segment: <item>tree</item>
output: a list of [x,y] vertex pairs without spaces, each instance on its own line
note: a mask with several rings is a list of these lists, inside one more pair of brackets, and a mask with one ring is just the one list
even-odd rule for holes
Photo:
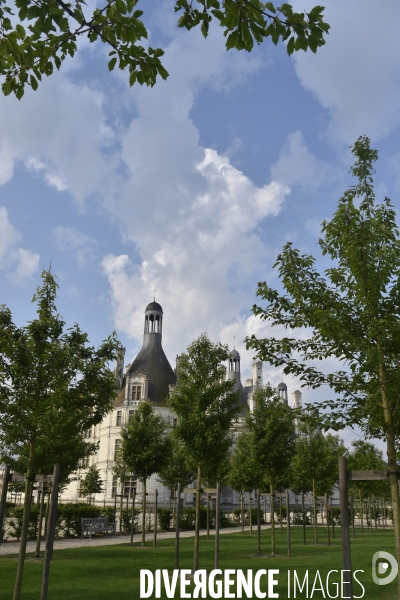
[[[383,453],[372,444],[364,440],[354,440],[352,444],[353,449],[348,458],[348,468],[352,470],[383,470],[386,466],[383,459]],[[359,499],[360,505],[361,526],[363,530],[363,499],[375,495],[380,495],[389,491],[388,486],[386,481],[353,481],[349,487],[349,494]]]
[[344,454],[345,449],[338,436],[333,436],[330,434],[325,438],[320,431],[313,426],[302,424],[299,428],[299,433],[292,465],[293,478],[292,485],[295,490],[302,493],[312,492],[313,497],[314,527],[315,542],[318,543],[317,526],[317,497],[326,494],[331,494],[332,489],[338,480],[338,455]]
[[123,512],[123,492],[126,480],[134,475],[129,468],[128,464],[125,461],[121,449],[119,449],[116,455],[114,463],[112,469],[113,475],[120,484],[121,485],[120,504],[120,532],[122,532]]
[[[322,277],[314,267],[315,257],[301,254],[290,243],[286,244],[276,263],[285,291],[284,295],[260,282],[257,294],[268,302],[266,309],[254,306],[254,313],[274,325],[281,325],[290,330],[310,328],[313,333],[309,339],[289,337],[258,340],[253,336],[247,339],[247,347],[256,350],[258,358],[279,367],[284,366],[284,372],[296,375],[308,386],[314,388],[327,384],[336,395],[321,405],[332,410],[320,416],[324,426],[339,429],[344,426],[359,425],[367,435],[378,436],[386,440],[394,520],[394,530],[397,560],[400,561],[400,520],[396,437],[399,433],[400,347],[400,239],[394,210],[388,198],[381,204],[376,204],[373,183],[373,165],[379,154],[370,147],[370,140],[362,135],[351,148],[356,162],[349,172],[359,181],[345,192],[331,221],[323,223],[320,244],[323,255],[331,259],[332,265]],[[315,365],[333,356],[343,364],[343,368],[332,373],[326,373]]]
[[210,472],[211,464],[216,470],[224,460],[232,441],[232,425],[239,411],[238,395],[233,392],[234,382],[226,379],[223,364],[230,356],[228,347],[219,343],[213,344],[205,334],[203,334],[187,348],[187,352],[179,357],[177,377],[177,384],[169,401],[170,406],[177,416],[176,434],[182,442],[188,454],[196,465],[197,469],[196,516],[194,557],[194,570],[198,569],[200,514],[200,498],[202,478],[205,471]]
[[[283,404],[276,391],[269,383],[263,388],[259,388],[254,395],[254,411],[247,416],[246,422],[250,437],[252,458],[260,482],[264,480],[265,484],[269,486],[271,498],[271,554],[275,554],[274,500],[275,489],[288,487],[290,468],[295,446],[295,433],[293,417],[289,408]],[[257,485],[261,488],[261,482]]]
[[[116,389],[114,374],[108,369],[108,362],[116,357],[117,341],[114,334],[97,349],[88,345],[87,334],[83,333],[77,325],[66,330],[64,321],[56,311],[55,303],[57,284],[50,271],[44,271],[42,275],[43,285],[37,289],[32,301],[37,303],[37,318],[20,328],[13,323],[10,310],[4,305],[0,307],[0,462],[6,462],[12,457],[26,463],[26,478],[24,508],[19,559],[14,596],[14,600],[20,598],[29,521],[30,501],[35,474],[40,471],[46,453],[53,443],[50,436],[56,430],[60,443],[58,450],[70,438],[74,439],[86,429],[100,422],[111,408]],[[51,459],[59,458],[52,454]]]
[[82,496],[90,496],[93,494],[101,493],[103,490],[103,482],[100,476],[99,470],[95,465],[91,465],[88,470],[85,476],[81,481],[80,492]]
[[[233,451],[230,457],[230,467],[228,475],[228,484],[236,491],[240,494],[242,502],[242,528],[244,521],[243,509],[244,499],[244,492],[251,493],[254,489],[258,488],[260,476],[259,470],[254,462],[251,450],[251,434],[247,431],[243,431],[237,437]],[[252,532],[251,500],[249,501],[250,523],[250,532]]]
[[146,500],[146,483],[148,478],[162,469],[167,462],[171,451],[171,443],[167,431],[166,423],[162,416],[156,414],[150,401],[142,401],[133,415],[121,433],[122,437],[122,457],[128,468],[142,482],[143,496],[142,533],[142,546],[145,546],[145,522]]
[[[161,48],[142,47],[148,35],[147,29],[141,18],[144,12],[137,9],[138,0],[109,0],[100,8],[95,8],[91,14],[84,0],[77,0],[71,3],[60,0],[18,0],[14,3],[4,0],[0,6],[1,43],[0,48],[0,75],[4,77],[2,88],[4,95],[14,93],[18,99],[22,98],[26,84],[36,90],[43,75],[50,76],[55,68],[59,69],[66,56],[74,56],[79,38],[85,35],[91,43],[98,41],[104,43],[110,49],[108,67],[111,72],[118,63],[119,69],[128,69],[130,86],[136,83],[154,86],[158,75],[165,79],[169,76],[160,59],[164,53]],[[200,25],[203,36],[207,37],[211,21],[215,19],[223,29],[227,49],[251,50],[255,43],[259,44],[269,36],[275,45],[281,40],[287,42],[287,51],[289,55],[298,50],[310,50],[314,52],[325,43],[324,36],[331,28],[323,20],[323,7],[317,5],[308,13],[294,13],[291,5],[285,3],[276,8],[271,1],[264,4],[258,0],[244,1],[200,0],[198,9],[186,0],[175,0],[175,12],[180,14],[178,25],[189,30]]]

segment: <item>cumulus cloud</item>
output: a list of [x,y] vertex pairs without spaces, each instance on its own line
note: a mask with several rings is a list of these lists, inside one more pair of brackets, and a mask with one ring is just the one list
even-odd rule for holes
[[[400,124],[400,64],[398,60],[400,49],[400,39],[398,35],[398,24],[400,17],[400,6],[397,0],[388,0],[385,4],[385,14],[389,18],[379,18],[376,11],[376,3],[371,0],[337,0],[326,3],[326,20],[332,26],[325,45],[316,54],[299,52],[295,53],[294,58],[297,74],[303,86],[312,92],[330,114],[329,135],[333,141],[349,144],[355,141],[361,134],[366,134],[375,139],[383,137]],[[311,0],[295,0],[294,5],[299,10],[309,9],[316,3]]]
[[302,131],[298,130],[287,136],[286,142],[278,160],[271,168],[271,175],[274,180],[284,183],[290,186],[299,185],[303,188],[317,188],[332,178],[332,167],[327,163],[314,156],[309,150],[305,142]]
[[[218,34],[213,29],[206,43],[198,32],[177,31],[174,26],[174,34],[166,50],[165,63],[171,78],[149,90],[145,88],[127,89],[125,73],[112,75],[121,93],[112,109],[117,112],[123,108],[125,119],[111,129],[109,119],[115,115],[103,94],[87,85],[75,84],[63,71],[46,79],[35,93],[29,92],[19,105],[9,98],[0,98],[2,142],[9,160],[0,173],[5,181],[11,177],[13,166],[19,162],[59,192],[67,191],[82,208],[88,200],[97,204],[119,228],[124,240],[135,248],[135,254],[107,255],[102,263],[110,288],[113,319],[118,329],[137,339],[142,331],[143,309],[153,296],[153,288],[166,313],[164,339],[171,356],[181,351],[204,330],[214,339],[219,339],[221,330],[252,306],[256,281],[262,277],[270,251],[262,239],[259,228],[263,221],[278,215],[290,189],[284,182],[266,181],[264,185],[257,185],[230,162],[229,158],[199,144],[199,133],[190,116],[197,92],[203,86],[229,90],[265,66],[257,53],[227,53]],[[73,251],[82,265],[94,256],[95,243],[76,229],[61,226],[53,230],[53,238],[60,251]]]
[[16,103],[15,98],[0,96],[0,109],[2,116],[0,150],[0,184],[4,184],[12,178],[15,165],[19,162],[24,163],[27,169],[44,179],[46,183],[60,192],[68,189],[76,202],[82,205],[88,197],[102,187],[104,181],[116,170],[116,163],[112,155],[106,155],[103,151],[113,143],[113,134],[106,122],[106,118],[102,106],[104,98],[101,94],[85,85],[75,85],[61,72],[57,72],[51,77],[45,78],[36,92],[28,89],[21,103]]
[[39,254],[32,252],[31,250],[20,247],[19,244],[22,240],[22,236],[14,227],[10,222],[8,217],[8,213],[5,207],[0,207],[0,268],[6,271],[9,277],[14,282],[18,284],[35,273],[39,264]]
[[81,266],[85,266],[94,259],[95,255],[94,249],[96,245],[96,240],[72,227],[68,227],[58,226],[52,230],[52,235],[57,249],[63,252],[69,252],[73,251],[79,265]]

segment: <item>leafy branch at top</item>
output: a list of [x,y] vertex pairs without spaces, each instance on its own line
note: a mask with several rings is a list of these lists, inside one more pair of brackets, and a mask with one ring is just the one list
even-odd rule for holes
[[[143,47],[143,42],[149,35],[141,18],[144,12],[136,9],[140,0],[111,0],[101,8],[96,8],[90,17],[85,16],[86,5],[84,0],[69,2],[62,0],[17,0],[11,3],[7,0],[0,0],[0,75],[3,79],[2,90],[5,95],[14,93],[18,99],[22,98],[26,84],[36,91],[43,75],[50,76],[68,56],[73,57],[77,50],[78,37],[86,36],[91,43],[99,40],[110,47],[108,67],[111,72],[117,64],[120,69],[129,71],[129,84],[139,83],[153,86],[160,75],[164,80],[169,76],[160,60],[164,53],[161,48]],[[322,20],[324,7],[316,6],[308,13],[294,13],[291,5],[285,3],[275,8],[272,2],[263,3],[256,0],[196,0],[197,8],[193,8],[193,1],[176,0],[175,12],[182,13],[177,24],[189,30],[200,24],[202,33],[206,38],[213,17],[219,23],[226,38],[226,48],[251,51],[255,43],[259,44],[269,36],[275,45],[280,41],[287,41],[287,51],[289,55],[298,50],[310,50],[314,52],[325,43],[324,35],[328,33],[330,26]]]

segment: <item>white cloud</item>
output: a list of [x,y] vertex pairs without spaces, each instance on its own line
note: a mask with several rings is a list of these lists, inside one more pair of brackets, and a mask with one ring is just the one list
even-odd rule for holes
[[6,271],[13,282],[19,283],[34,274],[37,270],[39,263],[39,254],[35,253],[30,250],[23,248],[17,245],[22,241],[22,236],[14,227],[10,222],[8,217],[8,213],[5,207],[0,207],[0,268]]
[[[229,158],[199,145],[199,133],[190,116],[196,93],[203,85],[228,90],[264,67],[257,51],[253,54],[226,52],[220,34],[213,31],[206,42],[198,32],[187,32],[174,28],[173,38],[166,51],[164,62],[171,76],[167,82],[160,81],[153,89],[127,89],[126,74],[109,75],[120,82],[119,107],[123,106],[130,120],[126,126],[119,123],[111,132],[107,119],[112,112],[103,95],[85,85],[75,85],[61,72],[44,81],[36,93],[29,92],[19,104],[9,98],[0,98],[2,140],[7,144],[11,164],[3,178],[11,177],[13,163],[20,161],[59,191],[66,190],[82,207],[88,199],[95,200],[119,227],[125,241],[132,243],[139,258],[135,264],[128,255],[104,257],[103,267],[110,286],[114,320],[117,327],[132,337],[142,331],[143,309],[152,298],[153,288],[166,313],[164,338],[172,357],[206,329],[213,339],[218,339],[221,329],[252,306],[257,278],[262,277],[270,251],[262,240],[258,229],[264,220],[278,214],[290,190],[285,184],[274,181],[258,186],[231,164]],[[75,229],[59,227],[52,233],[59,248],[73,250],[84,264],[94,245]]]
[[305,143],[302,132],[298,130],[288,135],[286,142],[278,160],[271,168],[271,174],[272,178],[279,182],[284,183],[290,186],[299,185],[303,188],[317,188],[332,178],[332,167],[327,163],[319,159],[310,153]]
[[85,266],[94,259],[95,255],[94,248],[97,242],[92,238],[72,227],[68,227],[58,226],[52,230],[52,233],[57,249],[63,252],[69,252],[73,251],[80,266]]
[[104,98],[101,94],[85,85],[79,86],[70,82],[63,72],[56,72],[50,78],[45,78],[36,92],[28,89],[20,103],[16,102],[14,97],[0,96],[1,125],[0,157],[5,157],[0,166],[0,184],[9,181],[12,177],[15,164],[20,160],[32,172],[42,176],[46,183],[60,192],[69,189],[73,198],[81,205],[93,193],[104,186],[104,181],[116,170],[116,163],[112,155],[104,155],[103,150],[113,142],[112,132],[107,125],[102,106]]
[[[400,38],[398,34],[398,24],[400,17],[400,3],[396,0],[386,0],[384,7],[384,17],[380,17],[376,11],[376,3],[372,0],[330,0],[326,5],[325,16],[331,27],[325,46],[319,49],[317,54],[297,52],[294,57],[296,72],[303,86],[312,92],[330,114],[329,133],[332,140],[351,144],[362,134],[366,134],[375,139],[385,136],[392,129],[400,124],[400,64],[398,58],[400,51]],[[294,5],[299,10],[309,9],[314,4],[313,0],[295,0]]]

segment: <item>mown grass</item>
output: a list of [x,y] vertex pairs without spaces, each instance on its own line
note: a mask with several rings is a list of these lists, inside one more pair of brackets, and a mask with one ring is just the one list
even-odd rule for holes
[[[139,600],[139,579],[140,569],[174,569],[174,540],[159,540],[157,549],[152,548],[150,543],[147,549],[125,545],[105,546],[55,551],[51,567],[49,591],[49,600]],[[331,540],[332,546],[325,545],[325,531],[321,528],[319,533],[320,545],[312,544],[313,535],[311,530],[307,530],[309,544],[303,545],[301,528],[292,527],[292,557],[286,557],[286,530],[276,530],[278,556],[272,558],[269,554],[270,534],[268,530],[262,532],[262,557],[257,556],[257,535],[246,533],[225,534],[220,536],[220,569],[254,569],[279,569],[277,592],[280,598],[288,598],[287,577],[290,569],[292,582],[294,569],[302,580],[308,569],[310,582],[308,596],[316,599],[324,598],[323,592],[317,590],[310,596],[317,569],[324,584],[325,597],[329,597],[326,593],[325,581],[328,571],[335,569],[339,570],[339,576],[333,572],[332,582],[339,581],[342,565],[340,529],[336,528],[336,538]],[[353,569],[364,570],[357,575],[366,590],[363,598],[384,600],[397,597],[397,581],[385,586],[378,586],[372,582],[371,562],[373,554],[380,549],[394,554],[394,532],[378,530],[362,534],[358,531],[351,543]],[[25,568],[22,596],[23,600],[38,600],[40,595],[43,561],[27,560]],[[15,556],[0,557],[0,600],[12,600],[17,562]],[[200,547],[200,568],[209,570],[213,569],[214,540],[202,537]],[[193,562],[193,538],[181,539],[180,568],[191,569]],[[361,596],[363,590],[357,583],[354,588],[355,596]],[[267,592],[266,577],[261,578],[261,590]],[[307,598],[304,590],[296,593],[297,598]],[[332,585],[328,591],[333,598],[336,593],[336,588]],[[180,598],[179,589],[174,597]],[[166,597],[162,586],[162,599]]]

